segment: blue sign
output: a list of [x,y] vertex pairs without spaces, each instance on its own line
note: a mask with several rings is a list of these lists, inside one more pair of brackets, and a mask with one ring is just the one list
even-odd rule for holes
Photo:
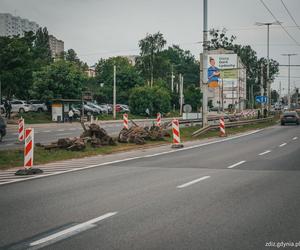
[[267,103],[268,99],[267,96],[256,96],[255,98],[256,102],[261,103]]

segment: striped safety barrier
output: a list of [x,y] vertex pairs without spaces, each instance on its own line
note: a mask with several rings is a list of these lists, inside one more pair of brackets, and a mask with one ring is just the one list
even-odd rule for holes
[[221,117],[219,121],[220,121],[219,127],[220,129],[220,137],[222,137],[226,136],[225,127],[224,117]]
[[183,144],[181,144],[180,133],[179,123],[178,119],[173,119],[172,122],[172,126],[173,142],[172,147],[174,148],[178,148],[183,147]]
[[25,141],[24,158],[24,165],[25,169],[27,169],[32,168],[33,164],[33,160],[34,144],[34,129],[32,128],[27,128],[29,129],[25,129]]
[[128,124],[128,114],[123,114],[123,121],[124,129],[128,129],[127,130],[129,129]]
[[156,126],[160,127],[161,125],[161,113],[157,113],[156,124]]
[[25,127],[24,120],[22,117],[18,120],[18,138],[21,143],[24,139],[24,131]]

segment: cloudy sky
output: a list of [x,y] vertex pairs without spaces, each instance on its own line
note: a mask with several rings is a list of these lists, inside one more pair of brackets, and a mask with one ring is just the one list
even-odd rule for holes
[[[138,41],[148,33],[162,32],[170,45],[179,44],[182,48],[190,50],[197,58],[202,49],[198,42],[202,40],[202,21],[203,17],[202,0],[62,0],[0,0],[0,11],[3,13],[7,12],[36,22],[41,26],[46,26],[49,32],[65,42],[65,49],[74,48],[81,59],[91,65],[98,61],[102,57],[106,58],[110,56],[138,54]],[[260,57],[266,57],[267,52],[266,41],[266,28],[254,26],[254,22],[273,22],[274,18],[263,5],[261,0],[208,0],[209,7],[208,20],[209,28],[228,28],[228,34],[236,35],[238,44],[250,44]],[[300,0],[263,0],[277,20],[281,21],[291,37],[285,32],[281,26],[272,26],[270,33],[270,57],[275,59],[281,64],[287,64],[287,57],[282,56],[283,53],[298,53],[291,60],[291,64],[300,64],[300,26],[300,19],[299,15],[300,5]],[[287,91],[287,67],[280,67],[280,73],[271,88],[278,89],[280,80],[282,83],[283,92]],[[294,67],[291,73],[291,87],[300,87],[300,67]],[[289,12],[289,14],[282,3],[283,1]]]

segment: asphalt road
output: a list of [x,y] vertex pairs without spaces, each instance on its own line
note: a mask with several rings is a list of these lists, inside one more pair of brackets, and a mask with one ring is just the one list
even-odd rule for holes
[[112,163],[108,165],[69,173],[0,186],[0,248],[9,249],[190,249],[270,249],[279,247],[266,247],[275,244],[300,244],[300,141],[300,126],[275,126],[249,135],[199,146],[195,145],[177,151],[163,152],[146,157]]

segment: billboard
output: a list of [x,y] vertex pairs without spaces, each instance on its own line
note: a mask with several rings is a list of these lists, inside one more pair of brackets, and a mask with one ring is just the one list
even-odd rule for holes
[[[219,86],[219,81],[221,77],[226,78],[235,78],[237,65],[237,54],[209,54],[208,57],[208,86],[212,88],[215,88]],[[222,74],[221,76],[221,72],[223,72]]]

